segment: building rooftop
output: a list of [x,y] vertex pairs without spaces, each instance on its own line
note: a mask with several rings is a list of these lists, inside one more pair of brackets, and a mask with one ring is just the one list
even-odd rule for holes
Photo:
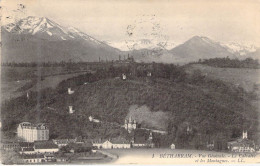
[[116,144],[130,144],[130,141],[122,137],[118,137],[116,138],[112,138],[110,141],[111,143]]
[[53,143],[54,142],[58,144],[62,144],[75,143],[76,141],[76,139],[53,139]]
[[26,152],[30,152],[34,151],[34,148],[23,148],[23,150],[21,151]]
[[31,159],[44,158],[44,155],[40,154],[32,154],[28,155],[21,155],[21,158],[26,159]]
[[34,143],[28,142],[19,142],[20,147],[24,148],[29,147],[33,147],[34,145]]
[[35,149],[57,149],[58,147],[59,146],[55,144],[51,141],[35,141],[34,145],[35,143]]
[[253,146],[254,145],[254,141],[248,139],[244,139],[240,138],[239,139],[232,141],[228,142],[228,144],[230,144],[234,146],[243,144],[247,144],[251,146],[252,145]]
[[32,128],[43,129],[47,129],[47,127],[45,123],[39,123],[35,124],[28,122],[23,122],[18,125],[22,128]]

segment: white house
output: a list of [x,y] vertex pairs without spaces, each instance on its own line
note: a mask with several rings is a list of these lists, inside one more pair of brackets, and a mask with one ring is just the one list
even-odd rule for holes
[[126,74],[122,74],[122,79],[125,80],[126,80]]
[[22,159],[24,163],[40,163],[45,162],[45,156],[43,155],[36,154],[38,155],[34,154],[32,155],[26,155],[22,156]]
[[114,138],[110,140],[104,140],[94,141],[92,142],[93,146],[95,146],[99,149],[122,149],[131,148],[131,146],[130,141],[127,140],[123,138],[117,137],[119,138]]
[[172,143],[170,146],[171,149],[175,149],[175,144]]
[[71,114],[75,112],[75,110],[73,110],[73,106],[69,106],[69,113]]
[[91,116],[89,116],[89,121],[92,122],[93,121],[93,117]]
[[96,119],[93,119],[93,122],[96,123],[100,123],[100,120]]
[[24,148],[19,151],[20,154],[24,154],[28,155],[31,154],[35,154],[36,152],[35,153],[34,148]]
[[47,148],[41,147],[43,148],[35,148],[35,152],[38,153],[55,153],[59,151],[59,150],[58,146],[57,148]]
[[100,123],[100,120],[99,119],[95,119],[91,116],[89,116],[89,121],[92,122],[96,123]]
[[57,145],[52,142],[48,141],[49,142],[43,141],[39,141],[41,142],[35,142],[34,145],[34,151],[37,153],[55,153],[59,151],[58,145]]
[[65,146],[66,146],[70,143],[75,143],[76,141],[76,139],[54,139],[52,140],[54,144],[58,145],[59,148]]
[[102,144],[102,148],[105,149],[112,149],[113,148],[113,144],[108,140],[106,141]]
[[70,89],[72,88],[68,88],[68,93],[69,95],[74,93],[75,92]]

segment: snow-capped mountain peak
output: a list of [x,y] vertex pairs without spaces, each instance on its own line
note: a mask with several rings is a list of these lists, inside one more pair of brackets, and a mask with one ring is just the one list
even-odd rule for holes
[[257,49],[257,47],[252,44],[241,44],[233,42],[229,42],[231,43],[221,43],[221,45],[227,48],[230,52],[235,54],[242,55],[242,56],[252,52],[255,52]]
[[28,17],[20,20],[16,22],[5,25],[4,27],[8,32],[16,34],[27,34],[39,36],[42,38],[46,38],[54,40],[86,40],[92,42],[96,44],[102,44],[102,42],[101,42],[73,27],[66,28],[56,23],[45,17],[38,17],[30,16]]
[[97,61],[101,59],[114,60],[117,58],[120,53],[120,51],[101,42],[73,27],[65,27],[56,23],[48,18],[42,17],[35,17],[31,16],[13,22],[13,23],[8,24],[1,27],[1,36],[3,40],[2,47],[2,61],[27,62],[49,62],[72,61]]
[[30,33],[34,34],[38,32],[40,30],[48,29],[53,27],[53,23],[51,23],[51,21],[44,17],[41,17],[43,18],[29,16],[29,17],[22,19],[14,23],[8,24],[5,26],[6,30],[10,32],[25,33]]

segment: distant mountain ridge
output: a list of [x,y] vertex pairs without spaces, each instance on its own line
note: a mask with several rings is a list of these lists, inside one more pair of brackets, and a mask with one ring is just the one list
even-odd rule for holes
[[12,23],[5,26],[4,27],[8,32],[16,34],[26,34],[35,35],[39,37],[45,38],[49,37],[49,39],[58,40],[65,40],[76,39],[87,40],[92,41],[98,44],[105,44],[93,38],[73,27],[69,27],[67,28],[60,25],[52,21],[45,17],[40,18],[36,17],[29,16],[28,18],[22,19],[16,23]]
[[195,36],[193,37],[184,43],[170,50],[170,51],[173,55],[174,56],[178,57],[184,61],[188,59],[191,61],[195,61],[199,59],[203,59],[217,57],[225,57],[230,56],[228,57],[233,57],[234,55],[227,50],[228,49],[222,46],[218,43],[213,41],[206,37]]
[[100,41],[88,35],[73,27],[64,27],[45,17],[36,17],[30,16],[13,23],[1,27],[2,45],[2,62],[49,62],[72,61],[80,61],[91,62],[101,60],[109,61],[118,59],[119,55],[127,56],[128,54],[134,57],[137,62],[151,62],[174,63],[187,63],[201,59],[206,59],[219,57],[244,58],[250,56],[254,58],[260,57],[259,50],[253,46],[244,47],[235,43],[231,44],[222,44],[214,41],[206,37],[200,36],[195,36],[170,50],[167,49],[166,44],[173,46],[173,43],[159,43],[153,40],[145,39],[130,43],[126,43],[131,47],[131,51],[122,51],[107,44],[108,42]]
[[112,47],[82,32],[75,28],[71,27],[67,28],[60,25],[44,17],[43,18],[33,17],[32,16],[19,20],[18,22],[9,24],[2,27],[2,61],[29,62],[34,62],[41,61],[39,62],[54,61],[66,61],[70,60],[75,61],[98,61],[99,57],[106,60],[113,60],[117,58],[120,50]]
[[241,44],[233,42],[229,43],[221,43],[221,45],[227,48],[230,52],[235,54],[238,55],[242,56],[246,55],[250,53],[256,52],[258,48],[255,46],[251,44]]

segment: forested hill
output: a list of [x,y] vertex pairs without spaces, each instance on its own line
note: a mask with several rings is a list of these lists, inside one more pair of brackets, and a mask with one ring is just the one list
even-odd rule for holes
[[259,69],[260,67],[260,65],[257,59],[247,58],[243,60],[235,59],[231,59],[228,57],[224,58],[213,58],[200,60],[197,62],[196,63],[209,65],[210,66],[224,68],[246,68]]
[[[231,139],[239,137],[243,129],[248,130],[250,138],[256,140],[257,120],[256,108],[250,105],[250,102],[255,99],[254,94],[247,93],[242,89],[223,83],[222,81],[210,79],[196,71],[192,74],[186,74],[183,68],[174,65],[152,64],[140,64],[126,67],[115,67],[111,66],[106,69],[99,70],[94,74],[87,74],[72,78],[62,82],[55,90],[47,89],[39,93],[37,98],[36,92],[31,92],[29,101],[24,94],[24,96],[3,103],[2,108],[3,132],[15,131],[17,124],[23,121],[40,122],[46,122],[50,127],[50,138],[65,138],[79,136],[91,138],[108,138],[126,134],[124,130],[118,126],[123,125],[124,120],[129,113],[129,109],[134,105],[143,106],[147,107],[152,114],[161,116],[151,116],[150,122],[141,111],[138,117],[146,121],[139,121],[142,126],[158,129],[165,125],[164,129],[168,131],[168,135],[161,137],[158,136],[155,140],[157,145],[167,146],[174,141],[181,148],[198,148],[206,144],[206,142],[214,140],[222,144]],[[91,115],[111,125],[93,126],[87,119]],[[67,94],[67,87],[71,87],[76,92],[71,95]],[[73,106],[75,113],[70,115],[68,112],[68,106]],[[120,80],[121,73],[127,73],[127,80]],[[185,131],[189,125],[193,129],[189,134]],[[151,72],[152,76],[148,77],[146,72]],[[163,123],[155,117],[164,119]],[[111,124],[115,124],[114,128]]]

